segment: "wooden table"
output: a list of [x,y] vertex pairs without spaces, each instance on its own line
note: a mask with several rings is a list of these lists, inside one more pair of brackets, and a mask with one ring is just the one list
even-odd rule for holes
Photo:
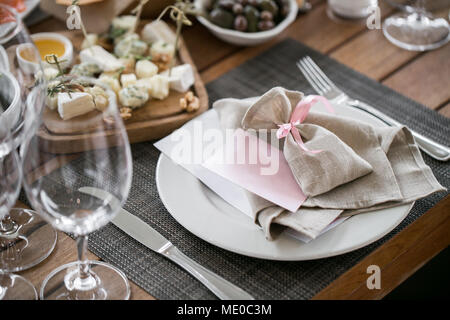
[[[229,45],[217,39],[198,23],[184,31],[184,38],[205,83],[211,81],[287,37],[291,37],[329,56],[450,118],[450,44],[432,52],[420,53],[406,51],[392,45],[384,37],[381,30],[368,30],[364,24],[334,22],[328,18],[326,12],[326,1],[313,0],[313,10],[305,15],[300,15],[297,20],[278,37],[272,41],[257,47],[245,48]],[[381,299],[450,244],[450,195],[425,214],[361,261],[316,295],[313,299]],[[65,263],[77,260],[75,242],[60,231],[57,245],[50,257],[36,267],[21,273],[39,287],[45,276],[55,268]],[[382,281],[381,290],[368,290],[366,284],[368,265],[377,264],[381,268]],[[31,28],[32,33],[45,31],[66,30],[65,23],[51,18]],[[136,285],[132,283],[132,299],[152,299],[154,298]],[[381,8],[382,18],[392,14],[393,10],[382,3]],[[91,253],[90,259],[99,259]]]

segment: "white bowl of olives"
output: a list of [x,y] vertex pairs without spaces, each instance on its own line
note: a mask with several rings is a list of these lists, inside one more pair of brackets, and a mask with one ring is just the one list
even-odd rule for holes
[[222,40],[229,43],[242,46],[252,46],[260,44],[273,38],[279,34],[296,19],[298,8],[296,0],[196,0],[195,5],[200,14],[197,19],[216,36]]

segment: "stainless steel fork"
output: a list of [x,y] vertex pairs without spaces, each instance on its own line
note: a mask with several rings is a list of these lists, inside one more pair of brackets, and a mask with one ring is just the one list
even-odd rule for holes
[[[349,106],[359,109],[374,116],[390,126],[402,126],[402,124],[379,111],[373,107],[359,100],[352,99],[335,85],[309,56],[305,56],[296,63],[298,67],[307,80],[317,93],[325,97],[329,100],[338,103],[344,103]],[[442,161],[448,161],[450,158],[450,148],[436,142],[410,129],[420,149],[435,159]]]

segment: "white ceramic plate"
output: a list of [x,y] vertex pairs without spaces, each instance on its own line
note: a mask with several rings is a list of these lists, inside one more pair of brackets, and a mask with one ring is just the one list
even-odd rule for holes
[[[354,216],[337,227],[306,244],[284,234],[274,241],[267,241],[262,231],[245,215],[227,203],[190,173],[162,154],[159,159],[156,171],[156,182],[161,200],[171,215],[185,228],[205,241],[229,251],[253,257],[274,260],[296,261],[317,259],[339,255],[361,248],[383,237],[396,227],[407,215],[412,207],[413,203]],[[339,106],[335,108],[337,114],[354,118],[373,125],[384,126],[379,120],[359,110],[345,106]]]

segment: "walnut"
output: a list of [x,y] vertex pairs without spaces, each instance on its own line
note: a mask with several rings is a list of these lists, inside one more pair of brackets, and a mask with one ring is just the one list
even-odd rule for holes
[[160,54],[153,56],[151,61],[158,67],[158,72],[162,72],[169,69],[171,65],[172,59],[172,58],[170,55],[166,54]]
[[188,91],[185,95],[185,100],[186,98],[187,102],[191,102],[193,101],[195,97],[192,91]]
[[187,105],[187,100],[185,98],[181,98],[180,101],[180,105],[181,109],[185,110],[186,109],[188,104]]
[[189,103],[186,109],[187,112],[194,112],[198,110],[200,106],[199,98],[198,97],[194,97],[192,102]]
[[200,105],[200,103],[199,98],[194,95],[192,91],[190,91],[185,94],[185,97],[180,99],[180,107],[188,112],[194,112],[199,109]]
[[120,111],[120,115],[123,120],[127,120],[131,118],[132,114],[132,109],[127,107],[123,107],[118,111]]

